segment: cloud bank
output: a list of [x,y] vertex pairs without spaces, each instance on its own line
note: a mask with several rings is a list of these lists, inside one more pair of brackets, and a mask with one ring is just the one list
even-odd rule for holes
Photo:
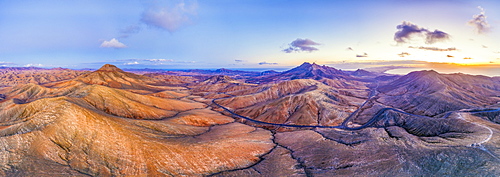
[[394,40],[399,43],[407,43],[411,38],[419,36],[423,36],[425,37],[425,41],[427,44],[431,44],[448,40],[451,37],[448,33],[438,30],[431,31],[425,28],[420,27],[417,25],[407,21],[403,21],[402,24],[398,25],[397,26],[398,31],[396,32],[394,36]]
[[124,44],[118,41],[118,40],[114,38],[108,41],[103,41],[101,45],[100,46],[100,47],[105,48],[124,48],[128,47]]
[[197,14],[197,10],[198,6],[195,0],[190,2],[191,3],[186,3],[183,1],[180,2],[171,6],[163,6],[155,4],[146,9],[142,14],[140,21],[149,26],[155,27],[171,32],[171,33],[177,30],[181,27],[185,25],[190,24],[193,17]]
[[99,62],[87,63],[82,63],[85,65],[90,65],[94,66],[95,65],[100,67],[101,65],[106,64],[111,64],[119,66],[139,66],[143,67],[156,66],[169,65],[181,63],[185,63],[181,61],[176,62],[172,59],[140,59],[134,58],[132,59],[125,59],[111,60]]
[[32,63],[24,65],[24,67],[44,67],[44,65],[43,64],[39,64]]
[[473,20],[472,18],[469,22],[468,20],[468,24],[474,27],[476,32],[480,33],[478,34],[482,34],[490,31],[490,26],[488,22],[486,20],[487,17],[483,8],[479,6],[477,7],[481,10],[480,14],[474,15],[473,16]]
[[426,47],[422,46],[418,47],[410,46],[407,48],[418,49],[424,50],[437,51],[455,51],[458,50],[454,47],[448,48],[444,48],[430,47]]
[[281,50],[286,53],[299,52],[305,51],[306,52],[311,52],[319,50],[313,46],[320,45],[320,44],[313,41],[309,39],[302,39],[298,38],[290,43],[288,48]]
[[18,65],[16,64],[11,62],[1,61],[0,62],[0,66],[2,67],[13,66]]
[[279,63],[273,63],[265,62],[266,61],[258,63],[260,65],[276,65]]
[[450,35],[442,31],[438,30],[433,30],[435,31],[428,31],[426,34],[426,43],[431,44],[438,42],[449,40],[450,36]]
[[168,65],[175,61],[171,59],[126,59],[124,60],[117,60],[120,62],[124,62],[123,65]]
[[355,56],[357,57],[368,57],[368,54],[366,53],[362,53],[364,54],[359,54]]
[[396,54],[400,57],[403,57],[411,55],[407,52],[403,52],[399,54]]

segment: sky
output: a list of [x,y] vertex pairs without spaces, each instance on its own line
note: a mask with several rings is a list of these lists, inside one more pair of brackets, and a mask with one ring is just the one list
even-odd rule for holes
[[0,66],[22,66],[84,68],[97,68],[106,63],[114,64],[122,68],[200,69],[229,68],[249,69],[290,68],[305,62],[313,62],[343,69],[349,69],[392,66],[435,69],[447,72],[462,72],[476,74],[500,75],[500,35],[500,12],[494,7],[500,7],[500,1],[490,0],[363,0],[342,1],[328,0],[323,1],[275,0],[199,0],[138,1],[98,0],[22,0],[16,1],[0,0]]

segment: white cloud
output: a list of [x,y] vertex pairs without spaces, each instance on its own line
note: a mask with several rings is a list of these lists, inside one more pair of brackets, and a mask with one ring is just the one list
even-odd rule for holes
[[124,48],[128,47],[124,44],[120,42],[115,38],[112,39],[108,41],[103,41],[103,42],[100,46],[100,47],[107,48]]
[[174,62],[174,60],[172,59],[126,59],[124,60],[118,60],[116,61],[126,62],[122,64],[124,65],[168,65]]
[[171,6],[162,6],[156,5],[150,7],[144,11],[141,18],[141,22],[151,26],[166,30],[170,32],[173,32],[183,26],[191,23],[192,17],[196,15],[196,11],[198,6],[196,1],[187,4],[183,1],[180,2]]
[[32,63],[24,65],[26,67],[42,67],[45,65],[41,64],[30,64]]
[[147,61],[154,62],[172,62],[175,60],[169,59],[146,59]]
[[490,28],[490,26],[488,22],[486,20],[487,16],[485,15],[485,11],[482,7],[478,6],[478,10],[479,8],[481,10],[480,14],[475,15],[472,17],[474,18],[469,21],[468,20],[468,24],[476,28],[474,29],[480,34],[484,33],[489,32]]
[[0,66],[4,67],[11,66],[13,66],[17,64],[10,62],[0,61]]
[[139,62],[135,61],[136,62],[132,62],[124,63],[124,65],[136,65],[141,64]]

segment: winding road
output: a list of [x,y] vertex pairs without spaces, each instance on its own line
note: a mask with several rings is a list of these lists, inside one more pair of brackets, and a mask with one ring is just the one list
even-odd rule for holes
[[[334,126],[308,125],[297,125],[274,123],[261,121],[251,118],[237,114],[231,110],[217,103],[216,101],[223,98],[216,99],[212,100],[212,103],[219,107],[223,109],[232,115],[255,123],[274,126],[290,127],[299,128],[333,128],[347,130],[360,130],[371,126],[376,122],[381,120],[381,115],[390,110],[399,113],[411,116],[425,118],[429,118],[426,116],[418,115],[405,112],[399,109],[393,108],[383,108],[378,111],[372,118],[362,125],[357,127],[348,127],[347,125],[350,120],[374,97],[378,94],[377,89],[379,85],[378,81],[376,87],[372,88],[368,97],[359,108],[346,118],[341,124],[342,125]],[[461,114],[462,112],[479,113],[500,111],[500,107],[499,109],[478,110],[470,111],[454,111],[446,113],[442,118],[447,118],[454,113],[458,113],[461,119],[468,121],[463,118]],[[490,128],[484,125],[475,123],[473,124],[487,128],[491,132],[490,136],[486,139],[480,142],[474,144],[482,144],[490,140],[493,132]]]
[[[360,106],[357,110],[350,114],[340,125],[336,126],[307,125],[293,125],[287,124],[273,123],[261,121],[237,114],[231,110],[217,103],[217,100],[222,99],[222,98],[212,100],[212,103],[223,109],[232,115],[255,123],[274,126],[288,127],[303,128],[333,128],[345,130],[360,130],[369,127],[382,120],[383,116],[381,115],[388,111],[392,111],[406,115],[417,117],[426,118],[430,117],[408,113],[402,110],[394,108],[385,108],[381,109],[370,119],[362,125],[356,127],[352,127],[348,126],[348,124],[352,118],[356,117],[357,114],[362,110],[364,106],[372,100],[378,93],[377,89],[379,85],[378,81],[376,87],[372,88],[368,97]],[[476,148],[485,152],[500,162],[500,158],[490,151],[483,145],[491,140],[493,136],[494,132],[491,128],[485,125],[475,122],[470,121],[461,114],[466,113],[480,113],[495,112],[500,111],[500,108],[496,109],[470,110],[462,110],[452,111],[445,114],[442,118],[447,118],[454,113],[457,113],[459,119],[463,120],[483,128],[489,131],[489,134],[485,138],[478,142],[465,146],[469,147]]]
[[[489,131],[489,135],[481,141],[476,143],[470,144],[470,147],[477,148],[485,152],[496,159],[500,161],[500,158],[498,157],[486,148],[483,144],[486,143],[491,140],[494,133],[492,129],[489,127],[479,123],[473,122],[470,121],[462,116],[462,113],[464,112],[459,112],[458,115],[459,116],[458,118],[470,123],[471,123],[484,128],[488,130]],[[484,111],[464,111],[467,112],[472,112],[479,113]],[[483,112],[493,112],[493,110],[487,110]],[[498,109],[494,110],[497,111],[498,111]]]
[[[379,117],[385,110],[390,109],[403,113],[408,114],[410,114],[393,108],[385,108],[381,110],[374,116],[368,121],[364,124],[358,127],[348,127],[347,125],[350,119],[356,115],[373,97],[377,95],[377,89],[379,85],[378,81],[376,87],[372,88],[370,91],[369,97],[364,101],[360,107],[345,119],[341,125],[337,126],[332,126],[310,125],[296,125],[284,124],[265,122],[257,120],[244,116],[237,114],[225,107],[217,103],[216,100],[223,99],[223,98],[216,99],[212,100],[212,103],[223,109],[228,112],[234,116],[256,123],[275,126],[289,127],[300,128],[334,128],[346,130],[359,130],[370,126],[374,123],[378,121]],[[414,115],[417,116],[419,115]]]
[[490,128],[482,124],[477,123],[473,122],[470,121],[463,117],[461,112],[457,114],[460,116],[458,118],[470,123],[471,123],[484,128],[488,130],[489,131],[489,135],[484,139],[481,142],[475,143],[472,145],[470,146],[482,146],[482,144],[487,142],[491,140],[493,134],[493,130]]
[[367,100],[364,101],[358,109],[351,114],[342,122],[341,126],[347,127],[347,125],[350,120],[351,119],[356,116],[359,111],[375,96],[377,95],[377,90],[379,86],[379,85],[378,81],[376,84],[377,84],[375,88],[372,88],[368,97]]
[[394,108],[384,108],[379,110],[372,118],[362,125],[357,127],[348,127],[347,125],[350,120],[351,119],[374,97],[378,94],[377,89],[379,85],[378,81],[376,87],[372,88],[368,97],[359,108],[346,118],[341,124],[342,125],[334,126],[309,125],[293,125],[287,124],[273,123],[261,121],[244,116],[237,114],[229,109],[217,103],[216,101],[223,98],[216,99],[212,100],[212,103],[219,107],[223,109],[234,116],[256,123],[267,125],[287,127],[302,128],[334,128],[346,130],[360,130],[369,127],[375,123],[380,120],[382,114],[389,110],[390,110],[407,115],[418,117],[423,117],[428,118],[425,116],[408,113],[398,109]]
[[[346,126],[348,119],[338,126],[331,126],[299,125],[281,124],[275,123],[265,122],[257,120],[244,116],[237,114],[225,107],[221,105],[215,101],[219,99],[215,99],[211,102],[219,107],[220,107],[234,116],[250,121],[261,124],[276,126],[288,127],[305,128],[334,128],[346,130],[360,130],[368,127],[380,120],[382,114],[389,110],[393,111],[407,115],[419,117],[423,117],[427,118],[429,117],[418,115],[412,114],[393,108],[384,108],[380,110],[368,121],[364,124],[358,127],[348,127]],[[485,125],[470,121],[464,118],[461,114],[466,112],[473,113],[492,112],[496,111],[500,111],[500,109],[494,109],[496,110],[474,111],[455,111],[447,113],[443,118],[447,118],[453,113],[458,113],[458,118],[465,121],[487,129],[489,131],[489,135],[485,138],[479,142],[468,145],[473,148],[477,148],[485,152],[500,162],[500,158],[487,149],[483,144],[491,140],[494,133],[492,129]]]

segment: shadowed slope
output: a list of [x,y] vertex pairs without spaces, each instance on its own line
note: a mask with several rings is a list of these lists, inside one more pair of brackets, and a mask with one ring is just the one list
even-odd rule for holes
[[351,113],[358,108],[364,100],[346,95],[344,90],[340,90],[334,89],[314,80],[306,79],[299,79],[297,80],[287,81],[276,84],[262,86],[254,90],[255,92],[239,96],[217,100],[217,103],[233,109],[235,113],[262,121],[273,123],[281,123],[301,125],[337,125],[347,117]]
[[379,101],[390,106],[402,109],[408,112],[421,115],[432,116],[445,112],[467,108],[480,107],[493,104],[500,100],[500,81],[484,76],[476,76],[461,74],[440,74],[434,71],[416,71],[402,77],[384,86],[380,86],[378,90],[384,94]]

